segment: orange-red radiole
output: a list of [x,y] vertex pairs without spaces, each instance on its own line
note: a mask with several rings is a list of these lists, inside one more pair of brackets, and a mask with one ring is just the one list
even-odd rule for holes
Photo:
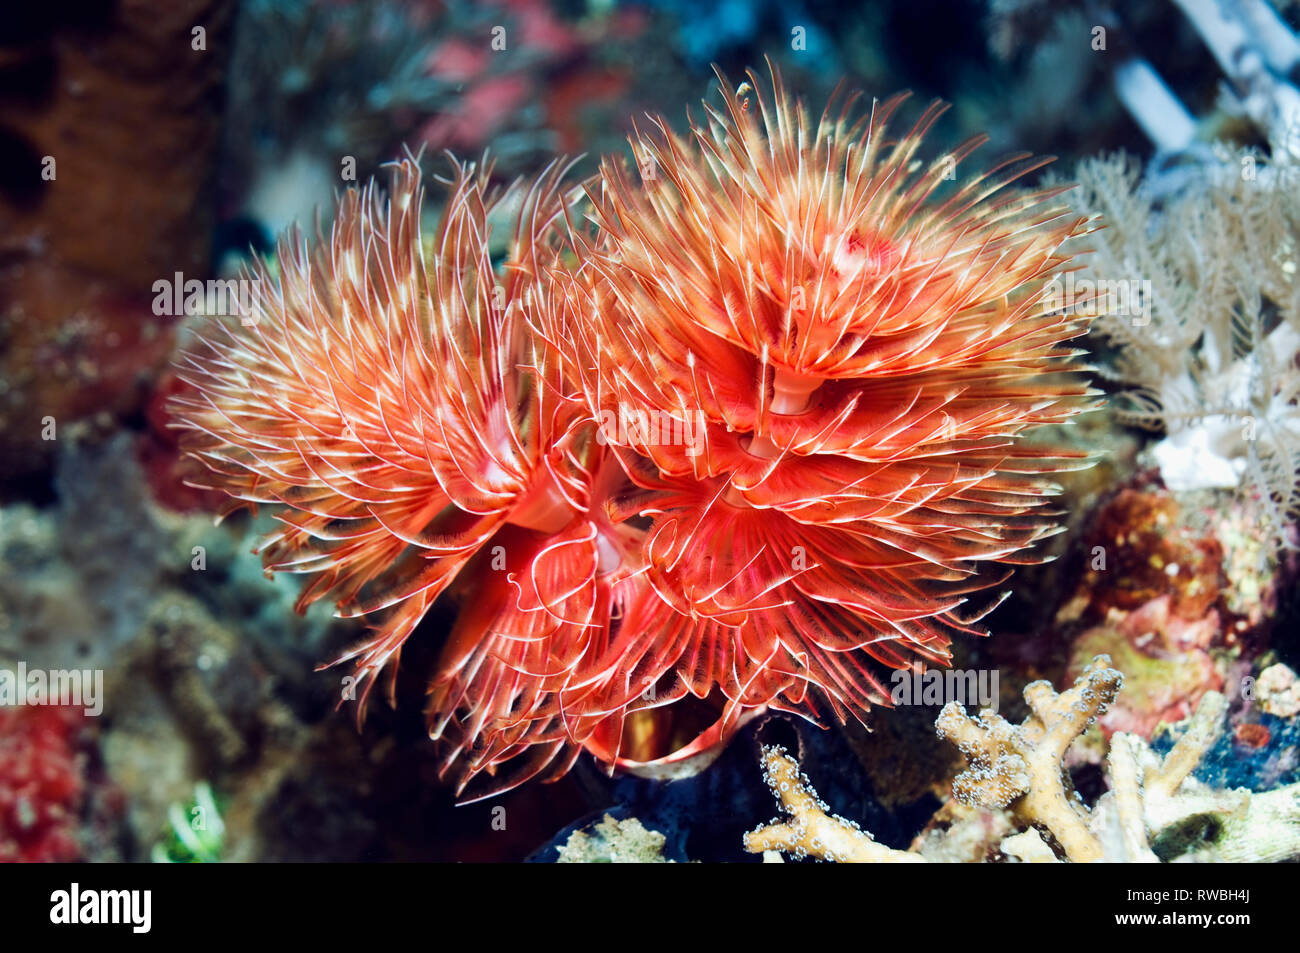
[[[463,604],[430,686],[429,723],[459,789],[483,797],[533,776],[562,775],[583,747],[608,764],[662,771],[717,750],[748,716],[768,708],[846,719],[888,699],[880,669],[947,660],[953,631],[979,632],[968,597],[998,580],[980,572],[984,564],[1025,561],[1027,548],[1054,531],[1049,473],[1084,464],[1079,454],[1024,442],[1026,429],[1067,420],[1094,402],[1068,341],[1086,332],[1086,318],[1042,306],[1044,286],[1070,264],[1062,244],[1091,227],[1055,201],[1059,188],[1026,193],[1006,187],[1043,163],[1019,157],[941,192],[978,139],[929,164],[916,153],[942,108],[932,105],[905,136],[890,140],[886,128],[902,97],[856,112],[851,96],[813,120],[774,74],[769,98],[752,75],[684,139],[659,120],[632,140],[638,171],[610,158],[586,187],[566,187],[563,166],[501,192],[489,188],[489,169],[457,164],[432,240],[421,238],[422,189],[415,161],[397,163],[386,202],[371,188],[344,194],[330,238],[311,251],[297,234],[281,242],[279,279],[260,273],[266,293],[242,320],[213,321],[181,361],[193,391],[173,404],[191,451],[207,464],[233,503],[276,503],[282,527],[261,548],[268,569],[314,574],[301,603],[329,596],[344,614],[378,618],[376,632],[350,653],[368,690],[436,599],[455,582]],[[491,244],[511,217],[506,263],[493,268]]]

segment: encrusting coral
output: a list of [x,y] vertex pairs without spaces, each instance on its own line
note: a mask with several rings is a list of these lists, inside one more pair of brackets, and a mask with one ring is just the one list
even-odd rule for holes
[[[1058,200],[1060,188],[1015,192],[1010,185],[1043,163],[1021,155],[949,188],[978,138],[927,166],[916,157],[941,108],[936,103],[899,139],[886,126],[902,98],[875,104],[859,119],[850,98],[813,119],[774,73],[770,98],[754,75],[738,91],[723,79],[724,106],[683,140],[656,119],[658,134],[633,137],[644,180],[634,186],[624,165],[608,160],[583,197],[565,185],[562,163],[500,194],[483,168],[455,164],[446,207],[427,246],[420,234],[422,192],[415,162],[398,163],[387,203],[374,190],[345,192],[331,234],[313,253],[296,234],[279,245],[279,278],[263,268],[252,312],[204,326],[180,367],[191,389],[171,401],[188,449],[210,468],[233,505],[275,503],[283,527],[261,547],[267,570],[314,574],[300,605],[329,596],[347,617],[386,612],[374,635],[351,653],[367,692],[442,592],[464,600],[430,687],[429,724],[459,790],[486,773],[479,796],[567,770],[582,747],[610,766],[658,771],[706,757],[766,707],[846,720],[889,698],[873,668],[946,661],[953,632],[984,634],[971,595],[1001,580],[984,565],[1031,561],[1033,544],[1057,531],[1051,473],[1088,464],[1084,453],[1024,441],[1035,426],[1066,422],[1095,403],[1070,340],[1086,333],[1087,317],[1042,307],[1042,288],[1070,264],[1062,245],[1092,227]],[[505,264],[494,268],[491,235],[514,212]]]
[[0,706],[0,862],[68,862],[83,859],[83,849],[79,841],[78,826],[85,796],[84,763],[78,758],[76,740],[83,722],[82,713],[70,708],[31,706]]
[[667,838],[661,833],[648,829],[636,818],[618,819],[606,813],[600,821],[582,830],[574,831],[565,843],[557,846],[557,863],[667,863],[662,853]]
[[1156,862],[1175,859],[1276,861],[1300,856],[1300,784],[1261,793],[1213,790],[1191,776],[1222,730],[1228,703],[1219,692],[1207,693],[1172,749],[1161,758],[1137,735],[1115,732],[1107,761],[1109,788],[1090,808],[1074,791],[1062,764],[1069,746],[1107,709],[1124,681],[1107,656],[1098,656],[1069,690],[1058,693],[1044,681],[1029,684],[1023,693],[1031,714],[1018,726],[987,709],[974,720],[954,701],[943,708],[935,724],[939,734],[958,745],[969,766],[953,780],[953,798],[967,809],[952,812],[957,820],[944,832],[931,831],[906,851],[885,847],[849,821],[829,815],[792,757],[779,746],[763,746],[764,774],[786,816],[745,835],[745,849],[778,860],[777,853],[849,862],[911,862],[949,859],[958,851],[969,858],[970,844],[944,844],[970,838],[972,829],[986,839],[979,859],[1012,858],[1027,862]]

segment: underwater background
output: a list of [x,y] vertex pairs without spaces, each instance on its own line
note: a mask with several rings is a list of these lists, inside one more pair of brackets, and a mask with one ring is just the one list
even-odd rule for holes
[[[788,767],[771,753],[782,745],[831,814],[848,818],[890,851],[939,861],[1132,858],[1113,809],[1118,748],[1170,789],[1145,814],[1149,849],[1162,860],[1293,860],[1300,856],[1300,624],[1296,521],[1300,498],[1300,6],[1290,2],[931,0],[844,2],[621,0],[80,0],[10,9],[0,19],[0,861],[752,861],[825,855],[804,827],[763,844],[745,834],[799,809],[767,783]],[[1098,314],[1080,346],[1106,404],[1049,435],[1097,463],[1058,475],[1061,533],[1037,545],[1052,562],[1017,567],[1005,601],[980,621],[990,638],[955,637],[952,665],[992,696],[957,700],[999,712],[983,725],[953,723],[951,681],[908,680],[906,699],[824,727],[772,710],[748,720],[709,760],[674,780],[609,770],[584,753],[562,777],[459,806],[425,719],[426,690],[464,598],[442,596],[403,645],[390,705],[379,693],[359,726],[343,669],[322,667],[365,635],[367,619],[335,619],[330,599],[294,611],[307,580],[265,572],[254,547],[274,526],[274,506],[213,520],[224,501],[183,446],[173,402],[188,386],[176,357],[203,325],[184,282],[232,277],[257,258],[276,265],[275,241],[294,225],[328,235],[339,191],[387,179],[384,164],[414,155],[428,180],[448,173],[443,154],[493,158],[492,183],[536,174],[558,155],[576,157],[575,176],[591,175],[655,114],[684,134],[704,101],[720,104],[719,77],[768,76],[768,61],[815,117],[839,86],[883,99],[909,89],[911,117],[936,98],[952,104],[925,136],[924,161],[980,133],[982,162],[1020,151],[1057,158],[1024,185],[1079,182],[1062,200],[1101,229],[1076,236],[1071,282],[1131,282],[1133,301]],[[1089,705],[1044,781],[1076,790],[1095,845],[1069,842],[1077,817],[1049,819],[1018,808],[1039,776],[983,791],[1008,752],[1034,767],[1035,736],[1013,752],[966,733],[1049,720],[1024,689],[1043,682],[1064,693],[1077,682]],[[88,672],[79,704],[39,697],[29,673]]]

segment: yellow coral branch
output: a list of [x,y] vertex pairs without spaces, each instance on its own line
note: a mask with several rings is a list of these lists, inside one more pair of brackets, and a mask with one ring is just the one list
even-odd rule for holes
[[[933,862],[960,856],[1009,857],[1025,862],[1106,861],[1149,863],[1184,855],[1213,860],[1284,860],[1300,856],[1300,783],[1261,794],[1211,789],[1190,775],[1221,733],[1227,702],[1219,692],[1206,692],[1180,739],[1163,759],[1141,737],[1121,732],[1112,737],[1107,763],[1110,788],[1090,810],[1073,790],[1062,764],[1069,746],[1114,700],[1123,680],[1106,655],[1097,655],[1071,688],[1058,694],[1046,682],[1035,682],[1024,689],[1031,716],[1017,726],[987,709],[974,720],[956,703],[944,707],[935,724],[940,735],[958,744],[969,765],[953,781],[954,804],[960,804],[966,821],[932,829],[907,852],[886,848],[852,822],[829,814],[794,759],[781,747],[763,746],[762,757],[766,779],[786,815],[747,834],[743,840],[747,851],[854,862]],[[1026,829],[1009,837],[1007,827],[1014,822]],[[978,809],[998,824],[980,823]],[[1219,831],[1211,840],[1204,837],[1206,829]],[[984,833],[971,843],[971,831]]]
[[1028,685],[1023,693],[1033,715],[1019,728],[989,710],[982,711],[978,721],[970,718],[956,702],[946,705],[935,722],[938,733],[957,744],[970,764],[953,782],[954,796],[963,802],[991,808],[1010,806],[1023,821],[1042,827],[1051,833],[1071,860],[1089,862],[1103,859],[1103,845],[1088,827],[1089,814],[1068,783],[1061,763],[1070,745],[1118,694],[1123,678],[1106,656],[1097,656],[1072,687],[1058,695],[1045,680]]
[[830,815],[794,759],[781,746],[763,745],[762,762],[767,783],[788,817],[787,821],[776,820],[744,835],[744,848],[751,853],[777,851],[798,857],[813,856],[824,860],[855,863],[891,863],[926,862],[919,854],[889,848],[875,842],[871,835],[844,818]]

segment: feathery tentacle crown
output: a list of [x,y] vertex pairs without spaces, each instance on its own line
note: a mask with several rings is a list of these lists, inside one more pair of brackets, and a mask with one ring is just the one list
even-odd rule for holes
[[[808,713],[814,687],[840,718],[888,695],[864,663],[868,655],[890,667],[947,659],[950,630],[969,631],[979,615],[963,608],[983,563],[1014,556],[1056,529],[1040,503],[1055,490],[1042,474],[1080,463],[1073,454],[1024,444],[1018,437],[1031,426],[1062,421],[1088,407],[1094,392],[1065,373],[1078,368],[1067,341],[1086,332],[1086,319],[1042,308],[1042,289],[1068,262],[1061,243],[1090,226],[1053,200],[1060,190],[1012,194],[1005,186],[1046,162],[1017,155],[938,198],[942,183],[983,139],[972,140],[930,165],[917,161],[919,143],[943,110],[932,104],[906,136],[891,141],[885,128],[903,97],[875,104],[855,121],[853,96],[813,121],[776,76],[770,100],[753,74],[739,92],[723,81],[724,103],[683,139],[659,119],[631,141],[639,172],[607,159],[592,197],[594,227],[575,238],[584,267],[557,277],[568,286],[570,351],[594,417],[620,423],[609,435],[654,516],[644,551],[647,576],[659,596],[699,625],[677,667],[696,693],[718,684],[735,709],[764,703]],[[702,437],[693,443],[662,438],[693,425]]]
[[[534,182],[492,192],[486,169],[457,165],[432,242],[420,238],[421,185],[414,162],[398,163],[387,203],[371,189],[344,194],[330,239],[311,253],[296,233],[279,246],[280,277],[243,322],[217,323],[181,363],[195,392],[174,405],[190,445],[238,504],[277,503],[282,527],[261,548],[267,569],[314,574],[301,603],[330,596],[345,616],[382,613],[376,633],[351,653],[369,689],[437,598],[454,583],[465,599],[430,688],[429,721],[460,789],[484,771],[489,793],[533,776],[563,774],[583,747],[611,765],[670,765],[716,749],[748,715],[770,706],[816,719],[826,706],[841,720],[888,700],[876,668],[946,661],[952,631],[978,632],[967,598],[990,584],[982,565],[1014,562],[1054,528],[1048,473],[1081,464],[1078,455],[1023,442],[1026,429],[1067,420],[1093,403],[1068,340],[1085,332],[1086,319],[1041,307],[1042,288],[1069,263],[1061,244],[1090,227],[1053,200],[1058,191],[1016,192],[1006,186],[1043,163],[1019,156],[946,191],[943,183],[981,142],[973,139],[931,165],[917,160],[921,140],[942,110],[932,105],[905,136],[890,140],[886,127],[902,96],[856,114],[852,96],[812,120],[773,72],[771,97],[723,82],[724,103],[683,139],[659,119],[632,140],[640,174],[608,158],[582,201],[555,164]],[[506,263],[492,267],[491,232],[508,209],[517,209]],[[705,721],[672,724],[695,698]]]
[[[268,291],[242,319],[214,323],[180,366],[195,392],[173,403],[191,452],[204,461],[235,502],[279,504],[280,529],[260,547],[267,570],[314,574],[299,607],[328,595],[344,617],[386,612],[373,636],[339,660],[354,659],[364,686],[357,712],[363,712],[377,673],[396,664],[403,644],[436,599],[467,569],[472,587],[430,690],[430,734],[445,741],[446,764],[463,786],[475,773],[522,755],[514,780],[546,770],[565,771],[605,709],[623,707],[597,675],[608,653],[609,626],[625,597],[624,533],[592,513],[591,489],[606,452],[560,382],[558,357],[533,338],[522,315],[536,304],[536,276],[559,246],[554,220],[570,197],[559,189],[563,170],[556,165],[530,186],[493,194],[487,186],[489,170],[456,165],[445,212],[429,244],[421,236],[422,189],[417,165],[410,160],[396,164],[387,202],[372,187],[344,194],[328,243],[319,239],[314,254],[296,233],[280,243],[278,280],[262,268],[256,278]],[[489,244],[494,221],[513,204],[519,206],[508,268],[494,271]]]

